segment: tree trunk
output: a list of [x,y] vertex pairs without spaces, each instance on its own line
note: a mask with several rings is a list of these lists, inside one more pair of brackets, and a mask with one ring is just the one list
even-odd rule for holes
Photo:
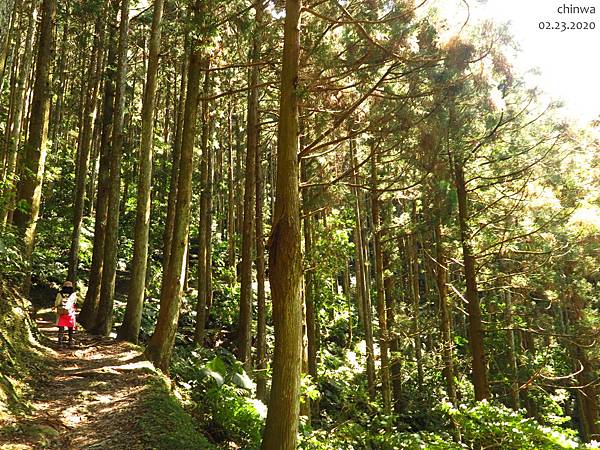
[[180,94],[174,143],[173,147],[172,160],[168,200],[167,205],[167,213],[163,238],[163,277],[166,272],[169,261],[173,236],[174,223],[179,171],[183,133],[185,101],[187,86],[187,74],[186,65],[189,61],[187,40],[185,44],[186,51],[184,52],[182,73],[180,89]]
[[[89,182],[86,196],[88,200],[86,207],[84,207],[87,216],[95,215],[95,199],[94,192],[97,190],[96,181],[99,163],[100,147],[103,124],[103,115],[101,110],[97,115],[94,121],[92,136],[91,152],[92,152],[90,164]],[[105,70],[104,66],[105,58],[103,54],[102,64],[100,72],[104,72]]]
[[380,359],[381,361],[380,373],[382,386],[381,388],[384,410],[387,414],[391,413],[391,397],[389,367],[388,340],[386,305],[384,283],[384,272],[381,239],[381,230],[382,226],[380,214],[377,167],[379,158],[377,151],[373,150],[371,154],[372,162],[372,184],[371,199],[374,234],[375,273],[377,293],[377,307],[379,326]]
[[255,207],[255,173],[256,155],[258,150],[260,130],[259,103],[259,68],[258,63],[261,57],[261,34],[263,7],[259,1],[256,6],[255,29],[253,35],[250,76],[249,83],[250,88],[248,100],[247,121],[247,146],[245,172],[242,239],[241,268],[240,303],[238,347],[238,359],[245,367],[247,371],[251,369],[251,340],[252,318],[252,253],[255,237],[253,236]]
[[[54,72],[56,74],[53,92],[56,92],[56,101],[51,106],[49,123],[50,133],[50,140],[52,144],[51,153],[55,155],[58,151],[59,140],[58,138],[62,122],[62,114],[64,94],[69,80],[65,80],[64,74],[66,61],[65,55],[66,51],[67,35],[69,27],[67,19],[63,25],[59,48],[58,49],[58,60]],[[88,59],[85,51],[88,38],[84,34],[82,45],[83,52],[81,53],[79,71],[82,81],[85,78],[85,64]],[[82,118],[85,89],[83,83],[80,89],[79,114],[81,120]],[[65,13],[68,18],[70,14],[68,6]],[[79,119],[78,129],[80,132],[82,121]],[[76,168],[78,163],[75,163]],[[61,178],[61,185],[63,181]]]
[[[101,282],[103,276],[105,236],[108,208],[108,194],[110,186],[110,144],[112,132],[115,90],[115,62],[117,51],[116,47],[117,43],[115,33],[110,32],[109,47],[105,71],[104,93],[100,150],[100,159],[98,172],[99,176],[97,188],[93,251],[88,287],[85,300],[78,318],[79,322],[88,330],[94,326],[97,316]],[[111,7],[111,20],[114,24],[116,12]]]
[[[194,340],[198,345],[203,345],[207,312],[208,297],[209,297],[208,275],[209,267],[208,254],[210,247],[210,215],[208,209],[210,197],[209,188],[209,178],[213,175],[208,172],[212,156],[212,148],[209,143],[210,125],[209,101],[203,101],[202,106],[202,113],[203,121],[201,143],[202,151],[201,174],[200,215],[199,232],[199,247],[197,281],[198,291],[196,323]],[[203,91],[204,98],[208,96],[210,92],[210,72],[206,70]],[[207,69],[210,67],[210,63],[207,59],[206,66]]]
[[149,48],[149,57],[142,109],[141,141],[139,155],[139,170],[137,192],[137,202],[133,259],[131,265],[131,278],[126,309],[122,325],[119,331],[118,337],[137,344],[141,321],[145,290],[151,205],[152,161],[153,153],[154,118],[156,91],[158,79],[159,56],[161,40],[161,25],[164,0],[155,0]]
[[[580,363],[581,370],[576,377],[577,384],[582,387],[577,390],[577,401],[580,414],[582,437],[586,443],[598,438],[600,434],[598,392],[596,383],[597,379],[594,373],[594,368],[584,348],[579,344],[574,344],[574,359]],[[586,343],[585,347],[589,347],[590,343]]]
[[[407,237],[406,247],[408,251],[407,254],[409,261],[409,272],[411,299],[412,317],[412,332],[414,341],[415,353],[415,357],[417,365],[417,380],[419,384],[423,384],[424,380],[421,333],[420,320],[420,298],[419,275],[418,247],[417,238],[415,234]],[[416,220],[416,208],[413,202],[413,219]]]
[[[317,328],[317,321],[315,303],[315,297],[316,289],[314,277],[315,263],[313,256],[313,242],[312,219],[310,215],[310,188],[306,187],[302,192],[302,211],[303,215],[305,263],[304,276],[304,282],[306,321],[307,353],[307,364],[308,374],[311,376],[313,384],[317,382],[318,375],[317,370],[317,361],[318,345],[316,332]],[[303,182],[308,182],[308,160],[301,160],[301,177]],[[319,402],[316,400],[311,402],[311,410],[313,418],[319,416]],[[309,402],[308,398],[304,401]]]
[[263,211],[264,197],[263,176],[261,152],[259,146],[256,156],[256,257],[257,283],[257,312],[256,367],[257,371],[256,375],[257,381],[256,394],[257,398],[267,404],[267,378],[266,374],[267,362],[266,339],[266,305],[265,282],[265,249],[263,225]]
[[[402,414],[403,402],[401,371],[401,361],[399,353],[399,344],[396,320],[397,301],[396,300],[396,284],[395,275],[385,277],[384,284],[389,335],[390,361],[390,365],[393,409],[396,414]],[[384,263],[384,267],[390,268],[390,257],[389,250],[383,253]]]
[[118,247],[118,236],[120,208],[121,161],[123,148],[124,132],[124,123],[127,69],[127,50],[129,26],[129,0],[122,0],[120,14],[117,74],[114,119],[110,160],[110,187],[109,191],[107,223],[105,234],[103,272],[101,284],[98,312],[92,331],[97,334],[108,336],[112,328],[113,309]]
[[342,274],[343,280],[342,287],[344,295],[346,298],[349,317],[348,320],[348,348],[352,348],[353,341],[354,337],[354,325],[352,305],[352,295],[350,287],[351,283],[350,278],[350,274],[349,263],[348,259],[345,259],[343,272]]
[[[0,92],[2,92],[4,87],[3,82],[6,69],[6,64],[10,46],[11,36],[21,6],[21,2],[16,2],[13,0],[6,0],[0,7]],[[20,47],[16,47],[17,51]]]
[[464,171],[460,161],[456,160],[453,165],[457,192],[460,233],[460,237],[463,253],[463,259],[466,288],[466,296],[468,311],[468,320],[469,342],[472,359],[472,377],[475,393],[475,399],[479,401],[490,397],[483,337],[482,321],[475,266],[475,259],[473,254],[470,231],[468,224],[469,217],[467,199],[467,191],[464,176]]
[[174,214],[174,223],[172,243],[169,260],[161,287],[160,307],[156,329],[149,342],[145,354],[156,366],[167,373],[177,328],[184,278],[185,262],[187,258],[191,196],[194,145],[198,104],[198,99],[202,61],[202,50],[196,50],[190,55],[187,92],[185,104],[184,123],[182,133],[182,141],[177,193]]
[[56,0],[44,0],[42,6],[42,16],[40,28],[40,36],[37,56],[35,82],[34,86],[28,139],[23,160],[23,171],[17,187],[17,204],[21,206],[14,213],[14,223],[24,238],[24,260],[28,269],[23,288],[26,295],[29,294],[31,279],[31,262],[35,240],[35,235],[40,206],[45,164],[49,114],[51,94],[51,68],[54,46],[54,25],[56,14]]
[[[366,263],[365,250],[365,244],[363,238],[362,216],[360,196],[360,192],[358,188],[354,187],[355,206],[354,204],[356,219],[355,239],[356,251],[358,256],[356,260],[357,286],[360,290],[360,294],[361,308],[363,312],[363,321],[362,326],[365,331],[366,351],[367,386],[370,400],[374,401],[376,396],[375,375],[374,350],[374,345],[372,329],[372,316],[370,299],[369,284],[367,280],[367,275],[368,267]],[[354,141],[350,142],[351,155],[355,169],[354,180],[356,186],[358,182],[357,162],[354,156]]]
[[518,368],[515,338],[515,333],[513,329],[512,293],[509,286],[504,292],[507,327],[507,342],[508,346],[507,351],[507,355],[509,362],[511,383],[510,381],[511,406],[517,412],[520,408],[519,387]]
[[[206,226],[204,229],[204,239],[206,243],[205,279],[206,291],[206,299],[205,318],[204,323],[206,323],[206,319],[209,315],[212,304],[213,297],[212,282],[212,230],[213,216],[212,212],[213,206],[213,189],[214,167],[214,163],[213,146],[207,145],[207,172],[206,197],[205,204]],[[209,136],[213,135],[215,121],[209,114]]]
[[273,366],[272,388],[262,446],[263,450],[296,450],[299,415],[300,377],[302,360],[302,301],[301,297],[302,259],[300,245],[301,239],[299,209],[298,132],[298,70],[300,46],[300,22],[301,0],[286,0],[286,12],[284,28],[284,43],[282,64],[278,135],[276,196],[269,256],[269,274],[272,296],[275,343]]
[[[24,52],[19,65],[15,86],[15,93],[13,102],[14,106],[12,118],[8,123],[12,123],[7,144],[8,148],[6,155],[6,169],[4,173],[3,180],[8,181],[10,190],[14,180],[16,168],[17,154],[21,133],[23,121],[23,114],[26,102],[27,83],[27,79],[31,71],[33,55],[33,44],[35,27],[34,25],[35,11],[34,2],[30,2],[31,7],[27,11],[29,15],[27,23],[27,33],[24,44],[25,46]],[[2,211],[2,216],[0,222],[0,227],[4,227],[8,220],[9,213],[14,206],[14,194],[10,191],[5,206]]]
[[[233,134],[235,138],[235,207],[236,211],[235,216],[235,230],[237,234],[241,235],[243,224],[243,181],[242,183],[243,176],[242,157],[243,153],[242,148],[242,134],[239,123],[240,120],[237,114],[234,114],[233,119]],[[236,272],[236,279],[240,274]]]
[[448,295],[446,257],[443,241],[440,219],[436,216],[434,234],[436,254],[436,261],[435,266],[437,290],[439,298],[440,319],[440,323],[442,342],[442,356],[444,364],[443,372],[450,401],[455,405],[457,404],[456,387],[454,379],[454,346],[452,334],[451,317],[448,302]]
[[565,312],[565,328],[566,334],[576,337],[567,343],[567,349],[571,357],[576,384],[576,399],[580,422],[579,427],[583,442],[589,442],[595,439],[597,440],[600,433],[597,378],[594,372],[594,366],[587,353],[587,349],[594,348],[595,342],[594,337],[588,337],[575,326],[584,320],[584,312],[585,304],[583,299],[571,287],[566,295],[562,305]]
[[68,280],[76,281],[78,268],[80,234],[85,202],[85,190],[88,168],[89,155],[92,142],[93,124],[100,81],[100,73],[102,61],[102,50],[104,45],[105,27],[103,17],[99,17],[96,22],[94,47],[92,51],[91,59],[95,63],[91,66],[88,76],[87,92],[83,115],[83,120],[80,143],[77,161],[75,188],[73,228],[69,258]]
[[233,154],[232,106],[230,100],[228,103],[227,123],[228,131],[227,136],[228,142],[227,146],[228,158],[228,170],[227,177],[228,193],[227,216],[227,231],[228,253],[228,265],[232,273],[229,280],[230,286],[233,286],[236,280],[236,254],[235,231],[235,198]]

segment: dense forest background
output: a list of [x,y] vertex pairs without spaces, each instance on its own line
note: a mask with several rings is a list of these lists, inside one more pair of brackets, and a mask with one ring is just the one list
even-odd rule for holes
[[506,26],[468,22],[453,32],[427,1],[393,0],[230,1],[212,0],[4,0],[0,6],[0,267],[2,281],[34,296],[69,279],[77,283],[82,305],[79,321],[88,332],[141,344],[149,361],[169,375],[202,433],[216,446],[271,449],[428,448],[577,448],[600,438],[599,381],[600,184],[598,123],[576,124],[511,65],[518,47]]

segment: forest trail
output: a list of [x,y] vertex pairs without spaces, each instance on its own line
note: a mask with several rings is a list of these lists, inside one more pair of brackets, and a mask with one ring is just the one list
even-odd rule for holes
[[57,329],[52,318],[52,312],[37,317],[38,328],[51,341],[46,372],[36,383],[31,416],[19,421],[18,431],[10,437],[11,442],[2,442],[4,437],[0,437],[1,448],[24,449],[33,448],[90,449],[140,449],[148,447],[143,442],[143,431],[139,428],[138,421],[133,419],[142,416],[142,394],[146,389],[154,369],[150,363],[142,358],[140,352],[127,343],[90,335],[81,330],[76,331],[74,348],[59,349],[57,343]]

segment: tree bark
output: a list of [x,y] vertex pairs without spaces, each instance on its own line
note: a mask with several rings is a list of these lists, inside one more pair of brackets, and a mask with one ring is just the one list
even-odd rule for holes
[[[94,193],[97,187],[96,182],[99,163],[101,137],[103,125],[103,115],[100,110],[94,121],[92,136],[91,153],[92,151],[91,160],[91,166],[89,172],[89,182],[86,196],[88,200],[87,204],[84,208],[86,216],[91,216],[95,215],[95,202]],[[106,59],[103,54],[101,68],[100,72],[105,72],[104,64]]]
[[[317,323],[315,303],[315,297],[316,289],[314,275],[315,263],[313,256],[313,242],[312,219],[310,215],[310,188],[306,187],[302,192],[302,205],[304,236],[304,247],[306,266],[304,270],[304,282],[306,321],[307,355],[307,364],[308,374],[311,376],[313,384],[317,382],[317,363],[318,345],[316,332],[317,328]],[[301,160],[301,177],[303,182],[308,182],[308,160]],[[311,403],[312,418],[318,417],[319,413],[319,404],[318,400],[310,402],[308,398],[304,400]]]
[[[77,320],[89,331],[95,324],[98,310],[101,283],[104,267],[104,257],[105,235],[107,220],[109,191],[110,185],[110,146],[113,123],[113,116],[115,100],[115,62],[117,51],[117,42],[115,33],[110,33],[108,56],[105,66],[105,75],[100,152],[99,173],[96,200],[96,209],[92,261],[90,270],[88,287],[85,300]],[[115,23],[116,12],[113,6],[111,10],[111,22]]]
[[44,0],[42,6],[42,15],[36,67],[28,141],[25,148],[22,173],[17,188],[17,208],[14,214],[13,222],[22,235],[24,242],[24,260],[28,269],[23,288],[25,295],[28,295],[31,283],[31,263],[35,241],[35,235],[40,206],[45,165],[49,113],[51,97],[51,70],[54,48],[54,32],[56,13],[56,0]]
[[[49,124],[50,132],[50,139],[52,146],[51,153],[55,155],[58,151],[59,140],[58,138],[61,127],[65,125],[62,120],[62,114],[64,94],[69,80],[65,80],[64,74],[66,61],[66,54],[67,34],[69,29],[68,18],[62,26],[62,32],[59,46],[58,47],[58,60],[54,69],[55,79],[55,84],[52,91],[57,93],[56,100],[51,106]],[[80,61],[79,71],[82,81],[85,77],[85,68],[87,57],[85,50],[87,46],[88,37],[84,34],[82,45],[82,53],[80,57]],[[80,99],[79,103],[80,119],[82,118],[85,89],[83,85],[80,89]],[[70,11],[67,6],[66,12],[66,16],[69,17]],[[78,124],[78,130],[81,130],[81,119]],[[78,167],[76,161],[74,166]],[[61,178],[61,185],[63,181]]]
[[509,361],[510,373],[510,383],[511,407],[517,412],[520,408],[519,381],[518,372],[517,351],[515,341],[515,333],[513,329],[513,317],[512,294],[509,287],[503,292],[505,301],[507,328],[507,342],[508,346],[507,351],[507,356]]
[[183,65],[180,89],[180,96],[177,117],[177,122],[174,141],[172,157],[172,162],[167,209],[167,213],[163,238],[163,275],[166,273],[171,251],[174,223],[179,171],[183,133],[184,118],[185,100],[187,88],[187,74],[186,65],[189,61],[187,40],[184,45],[185,49],[182,67]]
[[480,303],[477,285],[475,262],[468,223],[469,218],[467,192],[464,176],[464,170],[459,160],[455,160],[453,164],[455,185],[457,191],[460,237],[463,253],[464,272],[466,287],[466,295],[468,314],[469,343],[472,357],[472,377],[475,393],[475,399],[479,401],[490,397],[489,385],[487,372],[485,351],[483,340],[483,332]]
[[[418,247],[417,236],[414,234],[406,238],[407,255],[409,260],[409,272],[411,299],[412,317],[412,329],[417,367],[417,380],[420,385],[424,382],[424,376],[422,356],[422,348],[420,320],[420,297],[419,274]],[[416,207],[413,202],[413,219],[416,220]]]
[[[575,292],[574,287],[567,290],[562,306],[565,311],[565,332],[576,338],[566,344],[567,350],[571,357],[573,370],[576,374],[576,399],[580,422],[579,427],[583,442],[589,442],[594,439],[598,439],[600,432],[598,396],[597,378],[594,372],[594,365],[587,353],[587,349],[594,348],[595,341],[593,337],[588,337],[577,328],[577,324],[582,323],[584,316],[585,300]],[[566,277],[571,277],[568,272]],[[535,347],[532,342],[531,347]]]
[[184,262],[187,258],[187,249],[188,245],[192,179],[194,146],[202,61],[202,50],[196,48],[190,57],[183,129],[177,193],[174,214],[174,223],[172,243],[168,265],[162,281],[161,289],[160,308],[156,328],[146,348],[145,356],[164,372],[168,371],[177,328],[185,272],[185,266]]
[[105,27],[103,17],[99,17],[96,22],[94,47],[92,52],[91,59],[94,63],[91,67],[88,76],[87,92],[84,109],[80,145],[78,153],[75,188],[73,228],[69,256],[68,280],[76,281],[78,268],[80,235],[85,203],[85,189],[88,169],[89,155],[92,142],[93,125],[100,82],[100,73],[102,61],[102,50],[104,45]]
[[247,145],[245,172],[242,239],[241,268],[240,303],[239,325],[238,358],[244,365],[247,371],[251,369],[251,340],[252,318],[252,253],[254,241],[255,188],[256,183],[255,176],[256,155],[258,151],[260,129],[259,104],[259,63],[261,56],[261,34],[263,7],[259,1],[256,5],[255,27],[253,38],[250,62],[252,66],[250,70],[249,84],[251,88],[249,92],[247,115]]
[[[199,232],[199,243],[198,262],[197,283],[198,291],[196,323],[194,340],[198,345],[203,345],[207,313],[207,309],[209,293],[208,279],[209,267],[209,261],[208,254],[211,246],[210,239],[211,233],[209,229],[211,226],[210,220],[209,205],[210,196],[209,187],[209,180],[212,176],[209,170],[211,164],[212,152],[212,148],[209,143],[210,125],[209,101],[203,101],[202,106],[202,113],[203,121],[201,143],[202,152],[201,171],[200,215]],[[210,72],[207,70],[205,74],[203,92],[203,96],[206,97],[210,94]],[[205,68],[209,69],[210,63],[207,59]]]
[[231,101],[228,102],[227,123],[228,132],[227,135],[228,142],[227,146],[228,158],[228,171],[227,176],[228,194],[227,217],[227,232],[228,254],[228,265],[232,273],[229,280],[230,286],[233,286],[236,280],[236,254],[235,231],[235,202],[234,171],[233,151],[232,108]]
[[266,331],[266,305],[265,282],[265,249],[263,225],[263,213],[264,197],[263,176],[261,152],[259,146],[256,156],[256,222],[255,226],[256,238],[256,259],[257,281],[257,312],[256,367],[257,371],[256,376],[257,381],[256,394],[257,398],[267,404],[267,381],[266,370],[267,366]]
[[[401,361],[399,353],[399,343],[396,320],[397,301],[396,298],[396,279],[395,275],[385,277],[384,282],[387,315],[387,321],[389,333],[390,364],[392,397],[392,403],[393,409],[396,414],[402,414],[403,405],[403,400],[401,372]],[[384,263],[384,267],[390,268],[390,252],[386,251],[383,255]]]
[[151,30],[149,49],[148,67],[142,107],[141,141],[139,155],[139,172],[138,176],[136,217],[133,259],[131,265],[131,281],[124,318],[118,334],[119,338],[137,343],[141,321],[145,290],[148,250],[148,243],[150,223],[152,170],[155,102],[158,79],[159,57],[161,41],[161,28],[164,0],[155,0]]
[[[206,196],[205,204],[206,226],[204,229],[204,239],[207,244],[206,246],[205,277],[206,293],[205,324],[212,305],[213,296],[212,281],[212,246],[213,200],[214,158],[212,145],[207,145],[207,171]],[[209,136],[213,135],[215,121],[209,114]]]
[[114,120],[110,161],[110,180],[109,185],[107,222],[105,234],[103,272],[101,283],[97,317],[91,332],[101,335],[108,336],[112,328],[114,294],[116,278],[116,271],[118,247],[118,238],[120,207],[121,161],[122,157],[124,134],[124,123],[127,68],[127,50],[129,26],[129,0],[122,0],[120,14],[119,37],[117,71]]
[[382,225],[380,215],[377,166],[379,159],[379,153],[374,149],[371,155],[372,161],[372,184],[371,199],[374,234],[375,273],[377,294],[377,307],[379,326],[379,337],[381,368],[380,366],[381,388],[384,410],[388,415],[391,411],[391,397],[389,367],[388,338],[386,305],[384,283],[384,273],[381,238],[381,233]]
[[[11,35],[13,31],[14,25],[21,7],[21,3],[13,0],[6,0],[0,7],[0,92],[2,92],[4,87],[3,83],[6,70],[6,63],[10,47]],[[20,47],[16,47],[17,50]]]
[[[34,27],[35,9],[34,2],[30,2],[30,9],[26,10],[29,15],[27,22],[27,32],[24,44],[25,45],[24,52],[19,65],[15,86],[15,93],[13,102],[14,106],[11,119],[8,124],[12,123],[7,143],[8,147],[6,154],[6,169],[2,180],[9,181],[9,188],[14,182],[17,159],[17,154],[23,122],[23,114],[26,102],[27,83],[27,79],[31,71],[33,55],[33,45],[35,26]],[[4,227],[8,220],[9,213],[14,206],[14,194],[10,191],[4,207],[2,210],[2,216],[0,222],[0,227]],[[20,41],[20,34],[16,41]]]
[[302,258],[300,246],[301,241],[299,207],[298,136],[298,71],[300,47],[300,14],[302,5],[300,0],[286,0],[286,12],[284,28],[284,43],[282,64],[278,135],[276,196],[272,230],[269,246],[269,276],[272,295],[275,344],[273,366],[272,388],[262,446],[262,450],[292,450],[296,448],[299,417],[299,397],[302,356],[302,301],[301,296]]
[[440,319],[440,324],[442,339],[442,356],[444,364],[443,374],[446,381],[446,385],[450,401],[455,405],[457,404],[456,387],[454,379],[454,346],[452,334],[451,316],[448,304],[447,268],[446,256],[443,241],[440,219],[436,216],[434,233],[436,256],[435,270],[436,274],[436,282],[439,299]]
[[[357,256],[356,260],[357,288],[360,289],[360,296],[361,308],[363,312],[363,320],[362,325],[365,332],[366,350],[366,360],[367,382],[368,391],[370,400],[374,402],[376,395],[375,374],[374,351],[374,345],[372,327],[372,317],[369,287],[367,276],[368,267],[366,263],[365,250],[365,244],[363,239],[362,214],[360,196],[360,192],[358,188],[354,187],[356,225],[355,232],[355,243]],[[356,187],[358,184],[358,166],[354,154],[354,142],[351,140],[350,145],[352,161],[355,168],[354,181]]]

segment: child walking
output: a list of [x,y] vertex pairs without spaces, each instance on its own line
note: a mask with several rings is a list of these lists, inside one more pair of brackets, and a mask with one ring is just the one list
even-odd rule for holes
[[71,281],[65,281],[60,291],[57,295],[55,301],[55,306],[57,311],[58,341],[59,347],[65,347],[65,335],[64,337],[65,327],[68,331],[68,346],[73,347],[73,335],[76,324],[77,295],[74,291],[73,285]]

